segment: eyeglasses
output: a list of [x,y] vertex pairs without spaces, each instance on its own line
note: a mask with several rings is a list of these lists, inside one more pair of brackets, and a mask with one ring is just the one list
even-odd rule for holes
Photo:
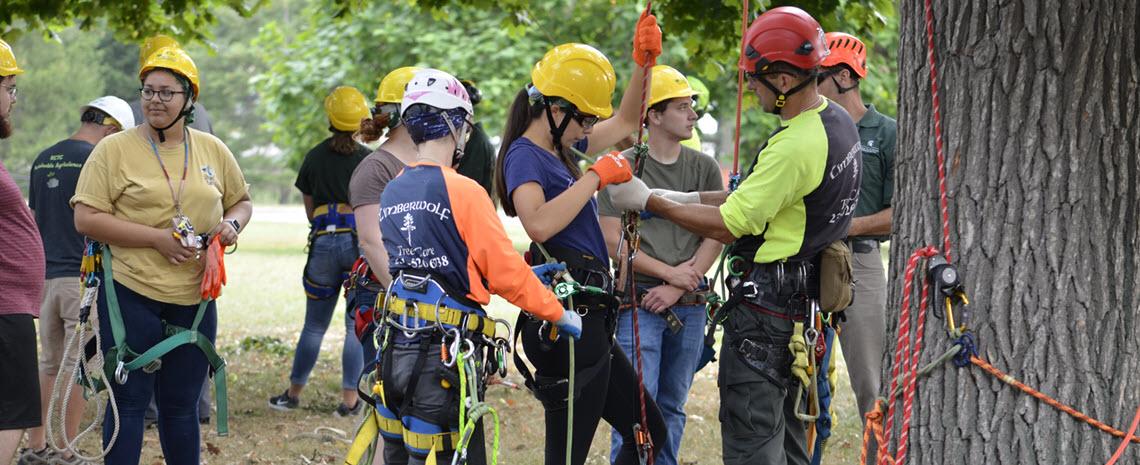
[[167,89],[156,90],[149,88],[141,88],[140,91],[143,100],[150,101],[157,95],[160,101],[164,103],[169,102],[172,100],[175,94],[184,94],[187,92],[179,91],[174,91]]
[[598,116],[586,114],[579,112],[575,110],[571,116],[583,129],[589,129],[599,122],[600,118]]
[[7,90],[7,92],[12,99],[13,97],[13,99],[17,97],[17,88],[14,84],[10,86],[0,86],[1,87]]

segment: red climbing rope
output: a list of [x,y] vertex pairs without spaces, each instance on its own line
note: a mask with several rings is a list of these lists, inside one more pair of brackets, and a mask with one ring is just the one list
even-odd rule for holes
[[1132,422],[1129,430],[1126,436],[1106,465],[1114,465],[1120,458],[1123,454],[1125,450],[1132,441],[1136,439],[1135,433],[1140,423],[1140,408],[1139,406]]
[[[918,364],[923,335],[929,286],[923,286],[922,297],[917,319],[918,332],[912,347],[911,340],[910,306],[915,270],[920,260],[938,255],[938,249],[928,246],[917,249],[909,258],[904,275],[904,284],[898,328],[898,335],[889,396],[886,406],[886,414],[883,439],[879,444],[878,463],[882,465],[903,465],[907,448],[908,431],[911,415],[917,376]],[[888,460],[888,447],[893,426],[894,416],[892,412],[896,399],[901,374],[906,374],[906,383],[903,401],[903,427],[900,432],[899,445],[894,460]]]
[[748,20],[749,4],[748,0],[743,0],[742,18],[741,25],[741,52],[737,67],[738,71],[738,90],[736,110],[735,129],[735,138],[733,160],[733,168],[730,176],[739,176],[740,172],[739,165],[739,157],[742,120],[742,101],[745,87],[744,84],[744,71],[742,66],[744,62],[746,44],[744,42],[744,38],[746,34],[748,26]]
[[[627,212],[624,221],[624,232],[628,249],[625,272],[627,277],[626,291],[629,296],[632,315],[636,372],[638,383],[640,415],[639,422],[640,431],[635,431],[635,435],[639,456],[643,463],[650,465],[654,464],[653,444],[648,427],[646,404],[646,391],[644,380],[643,360],[640,341],[639,313],[636,284],[634,276],[634,258],[639,247],[640,237],[638,229],[639,212]],[[648,151],[644,143],[648,98],[650,87],[651,66],[646,66],[643,70],[638,133],[636,142],[633,172],[640,177]],[[646,4],[642,17],[651,13],[651,1]]]
[[938,89],[934,39],[934,22],[932,0],[925,0],[925,23],[928,47],[927,52],[931,88],[935,146],[937,160],[940,203],[940,211],[942,223],[943,245],[943,253],[948,263],[952,263],[951,254],[950,229],[946,182],[946,174],[940,113],[940,101]]

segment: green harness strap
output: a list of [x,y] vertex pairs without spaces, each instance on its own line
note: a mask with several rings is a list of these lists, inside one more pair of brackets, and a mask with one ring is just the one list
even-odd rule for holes
[[128,347],[126,340],[126,332],[114,286],[112,266],[112,255],[110,247],[104,244],[102,248],[106,298],[111,329],[115,345],[111,350],[111,357],[106,357],[105,369],[107,376],[120,384],[124,384],[130,371],[141,369],[148,372],[157,371],[161,366],[161,357],[181,345],[192,344],[201,350],[215,371],[214,382],[218,416],[217,429],[219,436],[228,436],[228,401],[226,385],[226,362],[218,354],[215,347],[205,335],[197,330],[210,300],[202,300],[199,305],[192,326],[185,328],[169,324],[164,321],[166,338],[139,355]]

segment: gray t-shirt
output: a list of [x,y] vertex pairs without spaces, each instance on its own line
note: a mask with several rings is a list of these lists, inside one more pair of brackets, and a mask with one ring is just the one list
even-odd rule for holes
[[387,184],[405,168],[405,164],[388,151],[381,149],[377,149],[361,161],[353,172],[349,184],[349,200],[353,208],[373,204],[379,204],[381,195]]
[[[669,165],[663,164],[650,157],[646,157],[641,178],[650,188],[660,188],[683,192],[719,191],[724,189],[722,174],[718,164],[713,158],[693,149],[682,146],[680,155],[677,161]],[[662,218],[653,217],[641,222],[641,251],[646,254],[669,265],[674,266],[691,258],[696,252],[703,239]],[[600,216],[619,217],[623,213],[615,209],[606,189],[598,193],[599,212]],[[658,284],[663,280],[638,273],[635,277],[639,283]],[[628,159],[633,160],[632,148],[622,153]]]

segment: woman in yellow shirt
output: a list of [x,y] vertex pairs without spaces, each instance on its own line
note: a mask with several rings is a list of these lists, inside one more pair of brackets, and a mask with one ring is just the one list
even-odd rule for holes
[[[83,168],[72,201],[77,231],[113,248],[114,288],[99,292],[98,309],[104,354],[114,345],[106,294],[115,292],[129,348],[140,354],[164,339],[167,325],[191,327],[197,312],[204,269],[205,244],[199,235],[218,236],[222,245],[235,244],[240,228],[248,222],[252,209],[248,187],[231,151],[215,136],[186,127],[199,90],[198,70],[186,52],[173,46],[155,51],[142,66],[140,76],[145,123],[107,138],[97,145]],[[124,383],[111,382],[119,416],[118,435],[106,458],[107,464],[138,463],[142,444],[144,413],[152,395],[157,394],[159,437],[167,464],[200,464],[197,400],[209,362],[201,349],[188,343],[162,355],[160,368],[148,374],[147,370],[132,370]],[[213,342],[218,320],[214,303],[209,302],[197,329]],[[105,421],[102,441],[107,447],[116,427],[113,421]]]

